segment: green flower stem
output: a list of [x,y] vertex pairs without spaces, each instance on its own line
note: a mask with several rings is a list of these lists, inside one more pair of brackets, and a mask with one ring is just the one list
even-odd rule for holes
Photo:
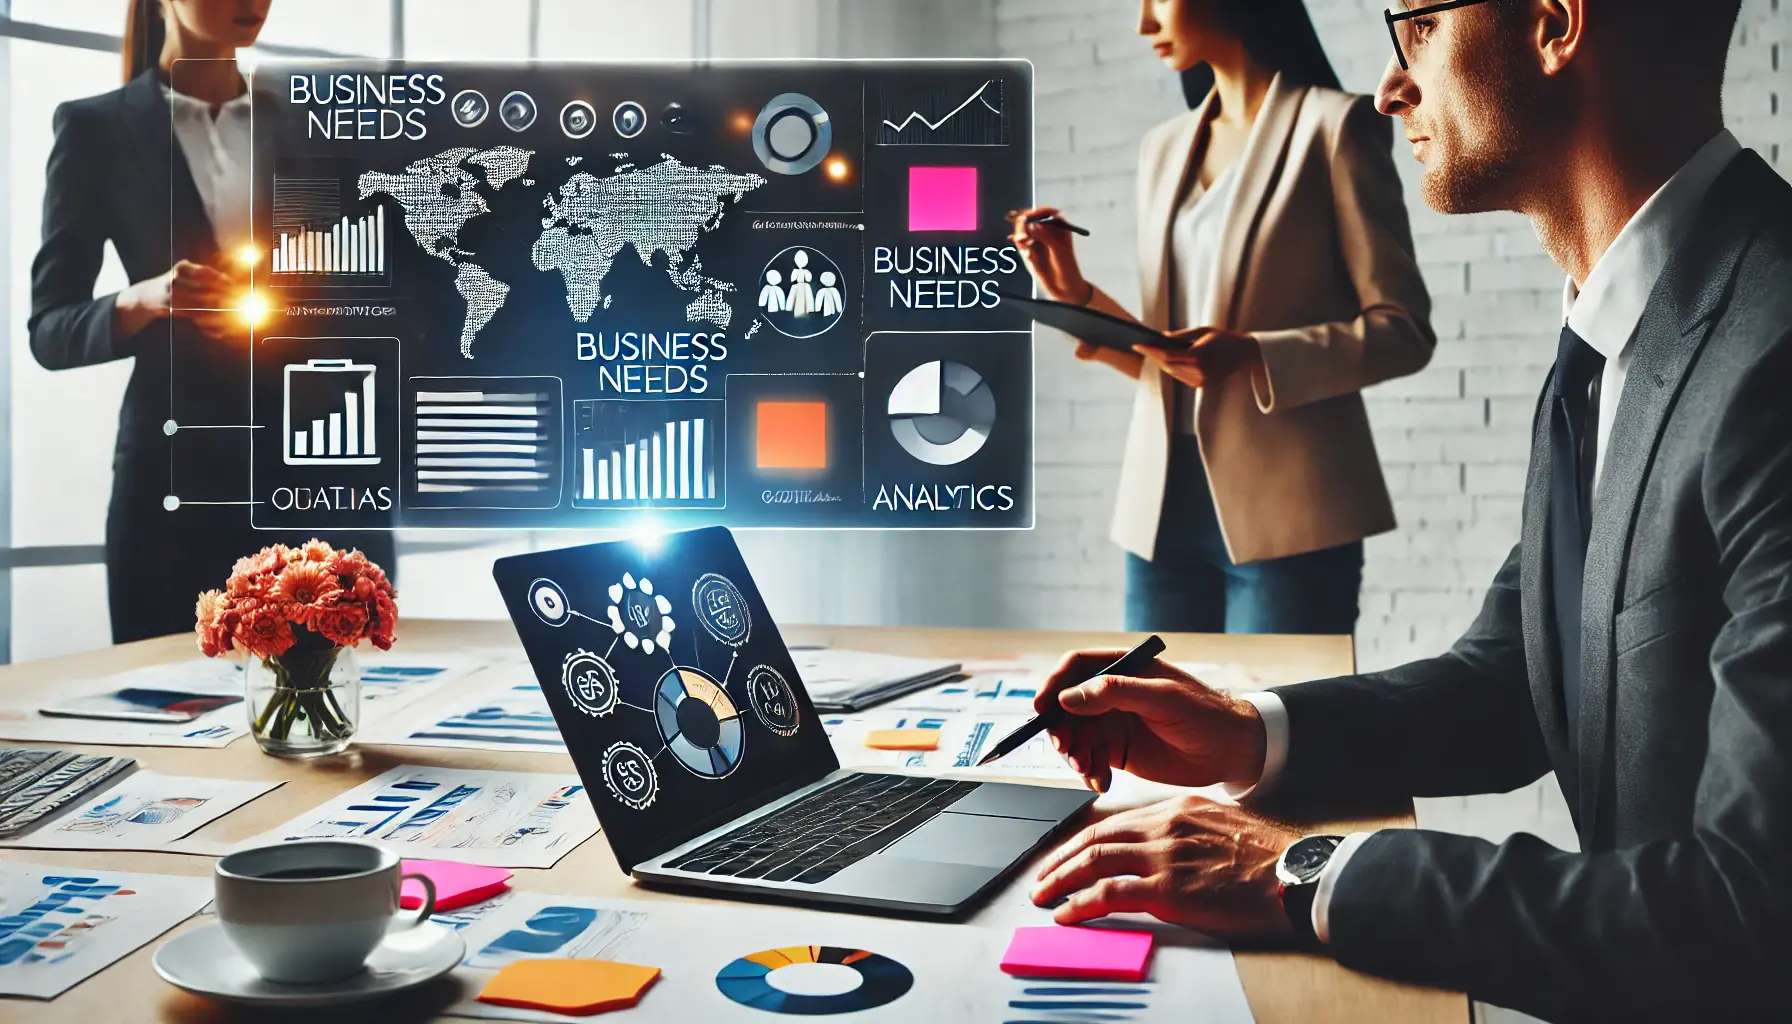
[[295,726],[308,727],[309,735],[327,742],[352,735],[354,724],[339,702],[329,681],[330,674],[342,649],[307,631],[293,647],[283,654],[264,659],[264,663],[273,676],[275,685],[267,703],[256,717],[253,724],[256,735],[283,742],[289,739]]

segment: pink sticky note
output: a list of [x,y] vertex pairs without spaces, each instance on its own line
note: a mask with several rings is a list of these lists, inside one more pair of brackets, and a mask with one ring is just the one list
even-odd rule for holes
[[912,166],[909,170],[909,230],[913,232],[924,231],[975,231],[978,227],[978,173],[976,167],[940,167]]
[[[421,874],[430,878],[436,889],[435,911],[449,911],[480,902],[508,888],[512,871],[455,862],[407,859],[402,861],[401,872],[408,874]],[[426,891],[418,881],[405,880],[401,890],[401,907],[414,910],[422,905]]]
[[1137,982],[1144,980],[1154,941],[1151,933],[1090,928],[1050,926],[1017,928],[1000,964],[1002,972],[1022,977],[1063,978],[1083,978]]

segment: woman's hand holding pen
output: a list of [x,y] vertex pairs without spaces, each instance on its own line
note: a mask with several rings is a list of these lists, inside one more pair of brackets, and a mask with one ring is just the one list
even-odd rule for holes
[[1134,346],[1134,350],[1157,365],[1163,373],[1189,386],[1198,388],[1246,369],[1253,369],[1261,364],[1261,352],[1257,341],[1250,335],[1213,327],[1200,327],[1170,333],[1169,338],[1190,342],[1187,348],[1176,349],[1145,345]]
[[[1014,228],[1011,238],[1025,265],[1047,298],[1076,305],[1089,306],[1098,292],[1082,274],[1075,252],[1072,230],[1055,207],[1036,207],[1009,213]],[[1104,362],[1133,377],[1137,377],[1140,360],[1125,353],[1079,341],[1074,353],[1079,360]]]
[[119,292],[115,305],[115,336],[122,339],[133,336],[156,321],[170,316],[188,319],[208,338],[218,341],[245,335],[244,325],[235,312],[242,285],[228,274],[208,265],[181,259],[165,273],[133,284]]

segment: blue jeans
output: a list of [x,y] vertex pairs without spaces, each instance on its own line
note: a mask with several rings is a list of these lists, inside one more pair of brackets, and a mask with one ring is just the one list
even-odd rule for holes
[[1320,551],[1240,565],[1233,564],[1225,547],[1196,438],[1178,434],[1173,440],[1166,493],[1153,561],[1127,554],[1125,626],[1129,631],[1174,632],[1324,634],[1353,634],[1358,613],[1364,549],[1359,541]]

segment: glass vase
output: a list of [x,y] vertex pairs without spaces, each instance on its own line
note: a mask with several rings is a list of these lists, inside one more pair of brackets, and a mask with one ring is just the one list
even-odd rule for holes
[[250,659],[246,668],[246,700],[251,731],[264,753],[285,757],[312,757],[338,753],[348,747],[358,727],[361,692],[361,672],[353,649],[329,644],[307,630],[288,652],[263,659]]

